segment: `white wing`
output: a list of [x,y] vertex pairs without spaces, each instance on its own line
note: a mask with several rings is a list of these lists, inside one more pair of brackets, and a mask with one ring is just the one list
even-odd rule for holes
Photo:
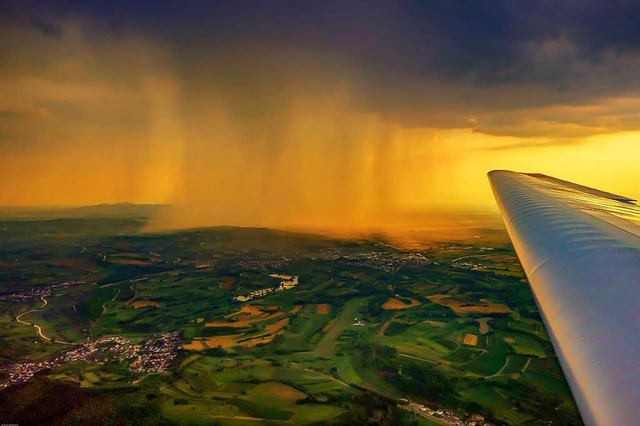
[[631,199],[538,174],[526,174],[507,171],[491,171],[489,177],[497,203],[518,256],[528,278],[545,324],[585,423],[589,425],[625,425],[640,424],[640,208]]

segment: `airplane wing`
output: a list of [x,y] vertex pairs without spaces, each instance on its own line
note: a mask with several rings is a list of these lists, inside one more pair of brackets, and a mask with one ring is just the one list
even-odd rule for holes
[[515,249],[529,281],[537,304],[583,419],[587,425],[625,425],[640,424],[640,207],[631,199],[540,174],[528,174],[497,170],[488,174],[498,206]]

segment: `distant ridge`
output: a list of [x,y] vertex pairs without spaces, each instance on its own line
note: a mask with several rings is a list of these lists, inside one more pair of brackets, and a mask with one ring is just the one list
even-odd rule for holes
[[149,217],[167,206],[163,204],[138,204],[127,202],[121,202],[117,203],[106,203],[94,205],[67,207],[0,207],[0,218],[6,218],[30,220],[63,219],[70,218],[97,217]]

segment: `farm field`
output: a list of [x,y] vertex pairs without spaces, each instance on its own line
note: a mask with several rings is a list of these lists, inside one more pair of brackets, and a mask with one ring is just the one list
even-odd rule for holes
[[401,309],[405,309],[420,305],[421,303],[416,300],[408,298],[400,298],[394,297],[386,301],[382,306],[382,308],[388,310]]
[[[183,405],[183,400],[208,401],[206,405],[197,405],[188,413],[190,417],[207,416],[217,413],[217,418],[228,418],[235,421],[239,418],[244,418],[282,420],[305,419],[312,415],[319,416],[323,421],[337,417],[345,411],[342,407],[318,402],[300,403],[304,400],[312,400],[319,395],[350,393],[350,388],[323,374],[313,372],[296,365],[286,366],[277,366],[265,361],[246,359],[240,361],[233,359],[221,359],[203,356],[191,359],[180,372],[182,378],[161,390],[167,407],[174,405]],[[185,413],[169,409],[174,420],[181,420]]]
[[478,302],[470,303],[450,295],[445,295],[440,294],[434,295],[428,297],[429,300],[434,303],[451,308],[455,312],[459,314],[478,313],[507,313],[510,311],[509,307],[503,304],[493,302],[487,299],[480,299]]
[[[567,385],[506,235],[494,230],[479,230],[477,239],[454,242],[431,240],[422,248],[403,249],[383,238],[339,239],[276,230],[225,227],[156,234],[143,232],[144,218],[82,217],[55,222],[47,221],[4,221],[0,232],[0,324],[0,361],[9,366],[54,359],[69,350],[100,341],[113,342],[96,349],[101,360],[89,358],[60,364],[19,385],[0,390],[9,400],[25,386],[35,395],[62,387],[59,392],[80,392],[84,407],[104,406],[105,412],[126,424],[131,414],[121,405],[134,400],[137,416],[156,424],[345,424],[392,422],[396,424],[443,424],[443,418],[397,408],[406,400],[468,420],[476,412],[497,424],[527,425],[534,419],[555,424],[581,424]],[[166,353],[174,360],[160,371],[136,369],[133,354],[148,339],[169,332],[177,332],[177,345]],[[473,253],[482,254],[482,270],[454,260]],[[73,411],[77,424],[83,424],[85,410]],[[0,413],[12,410],[0,400]],[[540,404],[553,404],[552,409],[539,410]],[[109,345],[124,345],[117,351]]]

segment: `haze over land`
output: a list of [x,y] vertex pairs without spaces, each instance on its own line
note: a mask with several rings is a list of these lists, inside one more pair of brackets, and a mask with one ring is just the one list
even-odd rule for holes
[[107,3],[100,5],[72,1],[59,5],[3,1],[0,40],[4,44],[0,108],[0,205],[83,205],[109,202],[166,203],[175,206],[156,217],[153,228],[229,225],[354,229],[417,226],[400,214],[450,217],[440,212],[494,209],[485,173],[496,168],[541,172],[630,196],[639,196],[637,166],[639,46],[633,34],[640,10],[629,2],[565,2],[561,5],[531,2],[455,3],[445,1],[390,4],[329,2],[320,10],[297,2],[181,5],[158,1],[152,5],[127,5],[126,15]]

